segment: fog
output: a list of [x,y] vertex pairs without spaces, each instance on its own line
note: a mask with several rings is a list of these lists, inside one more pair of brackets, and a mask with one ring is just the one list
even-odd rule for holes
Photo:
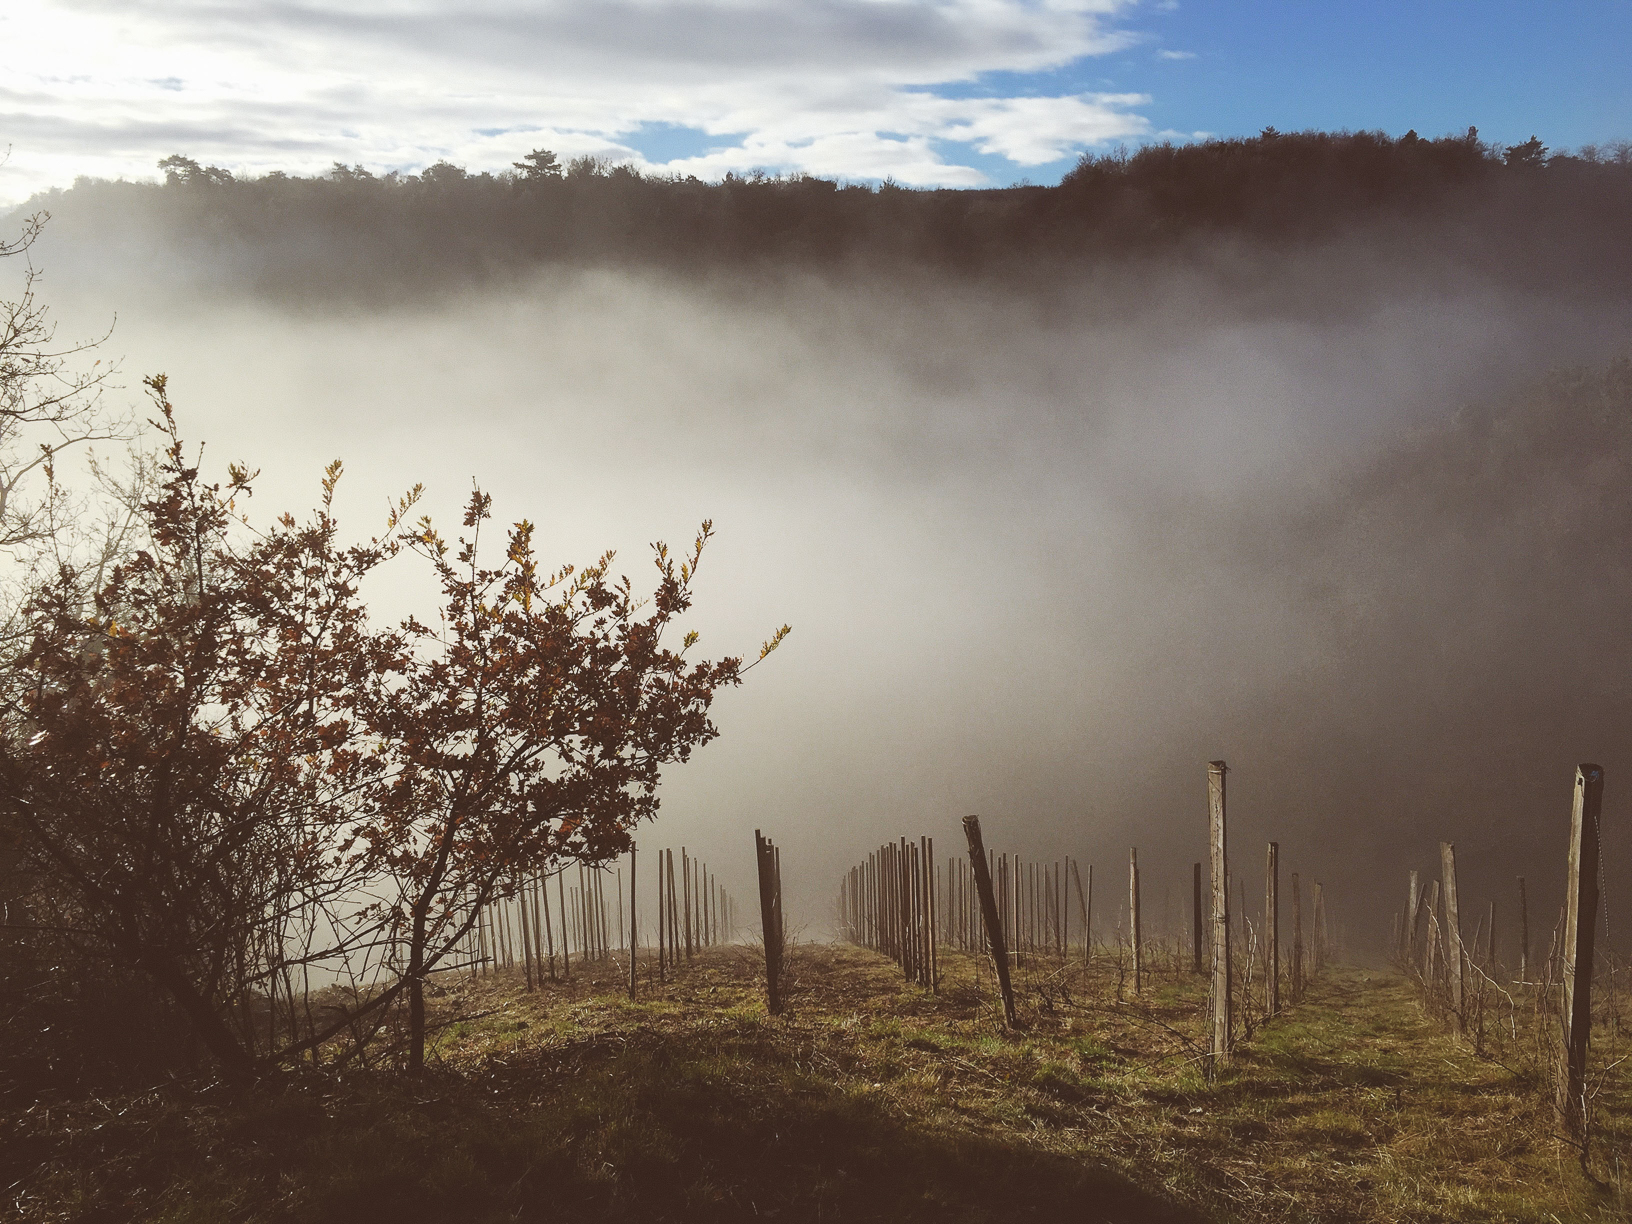
[[[260,466],[255,513],[311,506],[326,461],[346,460],[339,514],[357,536],[381,531],[387,497],[423,480],[431,513],[451,528],[473,480],[493,494],[499,520],[533,519],[545,560],[586,562],[609,546],[640,585],[651,540],[686,543],[704,517],[716,523],[690,620],[707,655],[750,654],[785,620],[793,637],[714,706],[721,737],[665,777],[662,816],[638,841],[700,852],[740,900],[753,896],[751,830],[761,828],[781,845],[792,932],[824,937],[841,873],[884,839],[927,834],[955,854],[962,815],[980,813],[988,845],[1030,857],[1076,856],[1109,880],[1095,923],[1114,925],[1128,847],[1139,847],[1149,928],[1176,914],[1205,835],[1206,760],[1228,759],[1233,872],[1259,897],[1265,838],[1279,840],[1283,872],[1323,881],[1331,913],[1360,953],[1379,945],[1411,867],[1432,868],[1440,838],[1459,843],[1465,915],[1493,896],[1510,917],[1513,874],[1529,874],[1534,945],[1561,896],[1572,766],[1581,759],[1606,765],[1605,834],[1612,939],[1628,850],[1626,538],[1602,506],[1625,506],[1626,451],[1602,455],[1590,481],[1516,481],[1495,514],[1438,455],[1482,462],[1465,404],[1514,396],[1557,365],[1601,364],[1629,350],[1626,310],[1499,289],[1471,275],[1380,273],[1366,251],[1334,242],[1253,267],[1249,257],[1125,263],[1030,289],[959,277],[853,272],[685,276],[636,270],[556,269],[369,308],[268,302],[218,272],[132,276],[132,258],[41,244],[46,298],[69,336],[118,320],[105,351],[120,358],[131,403],[142,374],[165,371],[187,435],[207,442],[206,463]],[[433,608],[425,575],[404,559],[373,592],[383,616]]]

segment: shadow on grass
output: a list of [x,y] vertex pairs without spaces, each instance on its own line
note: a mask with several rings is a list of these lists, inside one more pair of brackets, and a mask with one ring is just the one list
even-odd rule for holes
[[198,1101],[177,1101],[119,1134],[102,1134],[108,1179],[69,1219],[378,1221],[595,1220],[936,1220],[1200,1221],[1202,1217],[1109,1171],[1007,1139],[960,1130],[954,1102],[931,1125],[912,1121],[869,1085],[843,1087],[810,1063],[810,1050],[772,1023],[744,1022],[713,1035],[636,1032],[597,1041],[523,1051],[477,1076],[434,1075],[409,1090],[398,1080],[364,1083],[292,1082],[201,1112]]

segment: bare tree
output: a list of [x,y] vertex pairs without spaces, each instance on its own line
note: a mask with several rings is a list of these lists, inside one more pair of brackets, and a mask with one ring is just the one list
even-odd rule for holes
[[[98,441],[121,441],[131,437],[131,417],[103,404],[117,366],[94,355],[112,332],[84,342],[58,343],[56,328],[38,294],[40,274],[30,255],[50,215],[42,212],[27,218],[17,239],[0,242],[0,260],[21,260],[24,266],[18,296],[0,300],[0,589],[5,593],[0,608],[0,645],[15,641],[17,604],[40,565],[56,568],[73,553],[92,557],[92,569],[100,575],[129,539],[137,503],[151,476],[150,464],[137,458],[123,480],[111,480],[90,454],[86,481],[77,494],[70,492],[57,468],[64,451],[89,448]],[[108,495],[91,504],[86,491],[92,487]]]

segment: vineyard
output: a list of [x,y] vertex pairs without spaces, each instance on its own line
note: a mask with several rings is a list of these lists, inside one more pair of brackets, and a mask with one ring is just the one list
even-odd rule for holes
[[[1526,924],[1516,968],[1498,960],[1493,902],[1471,940],[1461,937],[1454,846],[1442,845],[1442,876],[1426,887],[1414,871],[1389,970],[1345,964],[1317,881],[1309,914],[1293,873],[1290,949],[1279,951],[1279,847],[1269,844],[1262,911],[1250,912],[1244,884],[1228,870],[1222,761],[1212,763],[1209,820],[1217,891],[1193,871],[1189,923],[1144,918],[1137,853],[1130,854],[1126,901],[1096,923],[1092,869],[1070,860],[1039,864],[983,845],[978,817],[964,821],[968,855],[938,857],[931,837],[885,843],[843,876],[837,900],[839,943],[798,943],[784,929],[780,849],[755,833],[763,939],[740,927],[736,904],[690,852],[656,854],[657,921],[641,927],[636,871],[582,872],[573,886],[536,879],[476,915],[466,964],[436,979],[424,1073],[395,1072],[406,1034],[384,1023],[354,1058],[316,1058],[256,1087],[179,1080],[119,1099],[47,1098],[8,1120],[1,1166],[22,1220],[403,1219],[429,1214],[474,1219],[938,1219],[1583,1221],[1625,1218],[1623,1154],[1632,1140],[1632,1077],[1620,1052],[1627,1012],[1616,958],[1590,946],[1597,894],[1577,889],[1543,956],[1531,957]],[[1595,870],[1598,774],[1578,769],[1570,871]],[[1565,954],[1586,930],[1588,961]],[[608,877],[619,917],[607,918]]]

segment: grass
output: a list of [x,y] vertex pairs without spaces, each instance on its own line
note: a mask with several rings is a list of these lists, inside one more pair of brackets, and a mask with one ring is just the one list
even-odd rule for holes
[[949,954],[940,997],[903,982],[894,966],[860,949],[800,946],[791,956],[791,1015],[767,1017],[749,950],[718,949],[633,1004],[619,994],[614,972],[531,993],[506,975],[462,982],[439,1000],[444,1014],[468,1017],[440,1030],[428,1073],[416,1082],[386,1071],[302,1069],[248,1091],[180,1081],[135,1097],[13,1102],[0,1130],[0,1174],[10,1211],[26,1221],[723,1220],[1578,1221],[1625,1218],[1615,1157],[1629,1140],[1627,1086],[1612,1075],[1599,1097],[1600,1143],[1590,1179],[1550,1133],[1551,1117],[1534,1067],[1491,1043],[1483,1056],[1424,1016],[1408,983],[1391,975],[1341,967],[1320,978],[1296,1008],[1256,1032],[1213,1084],[1202,1073],[1199,981],[1179,972],[1158,973],[1139,1002],[1117,1002],[1110,969],[1023,970],[1022,1029],[1008,1034],[999,1027],[989,977],[973,959]]

